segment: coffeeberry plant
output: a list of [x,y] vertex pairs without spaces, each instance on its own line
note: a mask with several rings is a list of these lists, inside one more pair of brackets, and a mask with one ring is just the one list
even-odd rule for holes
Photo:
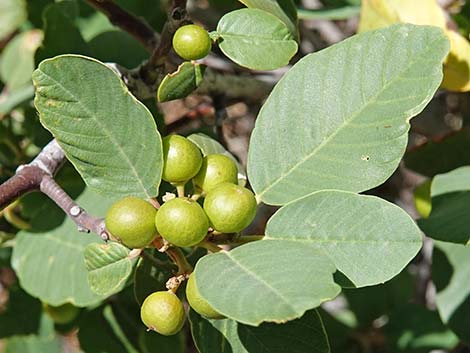
[[382,353],[467,352],[470,346],[469,232],[470,172],[468,153],[470,110],[470,7],[463,1],[407,0],[167,0],[154,2],[131,0],[0,0],[0,353],[221,353],[295,352],[300,353]]

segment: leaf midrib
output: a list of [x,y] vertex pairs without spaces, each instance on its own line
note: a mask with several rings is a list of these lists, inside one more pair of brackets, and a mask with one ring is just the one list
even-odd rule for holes
[[409,65],[403,70],[392,80],[385,84],[378,93],[370,98],[368,102],[361,107],[356,113],[353,113],[349,119],[345,119],[341,125],[329,136],[324,140],[310,153],[303,158],[280,176],[274,180],[271,184],[261,191],[257,193],[257,197],[260,198],[275,186],[281,182],[302,164],[316,155],[319,151],[339,134],[350,122],[354,120],[367,108],[372,104],[376,102],[378,97],[382,94],[393,84],[398,80],[414,65],[418,62],[418,59],[422,59],[427,53],[433,49],[433,45],[441,38],[438,38],[430,43],[427,50],[420,55],[415,60],[411,60]]

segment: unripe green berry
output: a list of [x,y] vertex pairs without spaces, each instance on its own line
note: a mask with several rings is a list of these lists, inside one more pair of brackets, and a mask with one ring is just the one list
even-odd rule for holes
[[194,274],[191,274],[188,280],[186,288],[186,297],[189,304],[196,312],[205,317],[211,319],[222,319],[225,317],[219,313],[211,307],[207,301],[202,298],[197,288],[196,282]]
[[173,335],[180,331],[185,321],[185,313],[183,305],[180,299],[172,291],[159,291],[149,295],[144,301],[141,308],[141,318],[143,322],[148,328],[166,336]]
[[204,201],[204,210],[213,228],[219,232],[228,233],[233,233],[241,231],[249,225],[255,217],[257,205],[255,197],[251,191],[241,186],[224,182],[216,187],[208,193]]
[[79,313],[80,309],[69,303],[64,304],[59,306],[53,306],[43,302],[43,308],[46,313],[50,316],[55,323],[60,324],[65,324],[69,323],[75,319]]
[[106,215],[105,220],[106,227],[111,234],[117,238],[126,246],[130,248],[142,248],[148,245],[154,239],[157,234],[155,223],[156,210],[151,204],[144,200],[134,197],[126,197],[114,203],[109,209]]
[[155,220],[158,232],[161,236],[174,245],[182,247],[187,247],[195,245],[204,239],[207,233],[209,227],[209,223],[206,214],[200,205],[196,202],[190,199],[184,198],[174,198],[164,203],[158,211]]
[[203,28],[197,25],[192,24],[180,27],[175,33],[173,39],[173,47],[176,53],[182,58],[186,60],[195,60],[203,58],[210,52],[212,44],[208,32]]
[[198,174],[193,179],[194,184],[205,192],[208,192],[218,185],[225,182],[237,184],[238,178],[237,180],[238,171],[235,162],[230,158],[222,154],[212,154],[204,157],[203,159],[202,166]]
[[202,163],[202,156],[198,147],[189,140],[184,137],[177,135],[172,135],[164,137],[163,141],[163,151],[164,165],[162,179],[171,183],[184,183],[194,177],[200,170]]

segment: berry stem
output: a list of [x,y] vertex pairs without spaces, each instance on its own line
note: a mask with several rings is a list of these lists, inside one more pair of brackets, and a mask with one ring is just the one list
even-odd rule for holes
[[176,184],[177,193],[178,197],[183,198],[185,197],[185,185],[184,183],[182,184]]
[[201,247],[206,249],[213,253],[220,252],[218,251],[224,250],[212,242],[206,239],[205,239],[196,245],[199,247]]
[[162,251],[159,249],[165,249],[164,251],[171,260],[177,265],[178,269],[177,275],[189,274],[193,271],[193,267],[189,263],[180,248],[176,247],[166,247],[163,238],[160,237],[154,240],[152,244],[157,250]]

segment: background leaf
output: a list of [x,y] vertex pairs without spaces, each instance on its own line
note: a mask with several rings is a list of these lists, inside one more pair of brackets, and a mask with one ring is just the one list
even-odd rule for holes
[[420,230],[412,219],[402,209],[397,206],[374,196],[367,196],[338,191],[321,191],[291,203],[281,208],[268,222],[265,239],[286,240],[317,248],[326,254],[340,271],[349,278],[355,286],[359,287],[382,283],[394,277],[413,259],[420,249],[422,243]]
[[248,161],[248,177],[259,199],[268,204],[283,204],[321,189],[337,189],[359,192],[379,185],[393,173],[405,151],[410,119],[421,111],[432,98],[442,79],[442,60],[447,53],[449,44],[442,31],[434,27],[406,25],[396,25],[385,29],[361,34],[306,57],[296,64],[277,84],[261,110],[251,137]]
[[[290,241],[264,240],[244,245],[227,252],[221,252],[203,257],[196,265],[195,272],[197,286],[200,293],[216,310],[227,317],[242,323],[255,326],[264,321],[275,322],[285,322],[302,316],[306,311],[319,306],[322,302],[333,298],[339,293],[340,289],[333,281],[332,275],[334,268],[328,258],[311,246]],[[261,306],[254,298],[264,298]]]
[[283,22],[270,13],[256,9],[241,9],[229,13],[222,17],[218,24],[216,34],[219,38],[219,46],[223,53],[233,61],[240,65],[251,69],[260,70],[273,70],[288,64],[293,55],[297,52],[297,44]]
[[117,196],[132,195],[145,198],[156,196],[161,176],[162,164],[161,139],[151,114],[146,107],[132,96],[117,75],[110,69],[98,61],[86,57],[71,55],[64,55],[42,62],[33,75],[36,91],[35,105],[40,115],[41,122],[56,138],[64,150],[68,158],[74,165],[89,186],[105,194]]
[[0,3],[0,23],[2,24],[0,27],[0,39],[2,39],[15,30],[24,22],[27,16],[26,7],[26,2],[23,0],[2,0]]
[[88,273],[88,280],[92,291],[99,295],[105,296],[109,296],[122,290],[126,284],[127,280],[131,274],[134,266],[137,262],[137,258],[129,258],[130,250],[121,244],[114,242],[110,242],[106,244],[93,243],[88,245],[85,249],[84,253],[85,263]]
[[320,317],[316,310],[309,311],[300,318],[284,324],[265,323],[257,327],[250,326],[241,324],[229,319],[219,320],[207,320],[191,310],[189,316],[193,338],[200,353],[211,353],[221,351],[228,353],[250,353],[273,352],[312,353],[330,353],[327,335]]
[[249,8],[261,9],[272,14],[280,19],[287,27],[294,38],[298,39],[299,34],[298,32],[298,28],[297,11],[294,2],[291,0],[238,0],[242,3]]
[[[70,219],[66,219],[62,225],[52,230],[41,233],[33,233],[21,231],[17,236],[12,258],[12,265],[15,270],[21,285],[28,293],[54,306],[58,306],[67,302],[79,307],[89,306],[100,302],[103,298],[93,293],[89,287],[83,254],[85,248],[88,244],[99,241],[96,235],[77,232],[77,226]],[[111,200],[105,199],[88,190],[76,200],[80,205],[89,212],[97,216],[103,216],[111,204]]]

